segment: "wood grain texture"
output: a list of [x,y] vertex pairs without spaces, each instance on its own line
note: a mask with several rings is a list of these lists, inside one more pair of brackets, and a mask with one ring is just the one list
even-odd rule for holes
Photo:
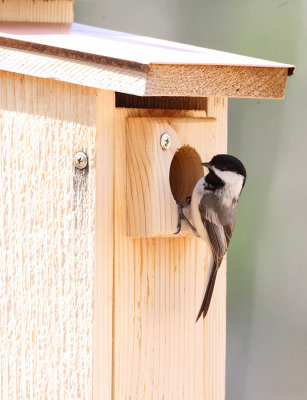
[[[204,345],[206,378],[205,393],[205,399],[225,399],[225,372],[221,373],[225,369],[226,349],[226,256],[219,270],[209,310],[204,324],[205,328]],[[227,98],[208,98],[207,105],[207,115],[216,119],[217,123],[216,137],[217,153],[227,153]]]
[[[95,232],[95,165],[96,99],[95,90],[48,80],[1,72],[0,77],[1,92],[0,97],[0,199],[0,290],[1,294],[0,311],[0,398],[4,400],[31,399],[63,399],[92,398],[92,363],[93,279]],[[80,150],[86,151],[89,161],[89,167],[82,171],[76,170],[73,164],[73,155]]]
[[0,3],[0,21],[15,21],[32,22],[73,23],[73,0],[3,0]]
[[288,73],[288,69],[278,68],[246,66],[200,65],[162,65],[152,64],[147,76],[145,95],[166,96],[204,96],[209,97],[216,96],[262,98],[283,98],[285,94],[285,90]]
[[[225,265],[221,269],[213,299],[207,318],[204,323],[195,324],[195,317],[202,298],[207,270],[209,252],[206,243],[193,237],[145,238],[132,238],[127,236],[127,137],[125,130],[127,118],[145,118],[197,117],[206,118],[206,111],[187,111],[116,109],[114,146],[115,156],[115,229],[114,286],[114,340],[113,393],[114,399],[123,399],[144,400],[191,399],[222,400],[225,395],[225,282]],[[214,107],[208,106],[209,116],[223,118],[218,124],[218,130],[226,129],[226,104],[222,98]],[[222,142],[227,133],[223,131],[221,141],[212,136],[211,150],[215,152],[225,150],[226,144]],[[201,147],[205,135],[200,133],[196,145]]]
[[[185,180],[179,178],[177,183],[182,186],[185,193],[185,187],[193,181],[192,187],[190,186],[185,196],[181,195],[179,199],[184,202],[187,196],[191,196],[194,187],[197,181],[205,173],[200,165],[201,160],[211,159],[216,152],[215,146],[216,142],[216,120],[211,118],[128,118],[126,123],[127,143],[127,193],[128,215],[128,235],[136,237],[161,236],[168,236],[173,237],[178,221],[178,210],[170,187],[170,170],[172,161],[175,154],[182,146],[190,146],[198,156],[201,173],[196,179],[192,179],[195,167],[193,162],[187,162],[186,169],[180,173],[185,176]],[[163,133],[168,133],[172,144],[168,150],[162,150],[160,143],[160,139]],[[190,234],[190,230],[184,228],[180,234]],[[179,168],[172,173],[180,174]]]
[[102,89],[127,93],[132,93],[137,95],[141,95],[145,92],[146,78],[146,74],[138,71],[131,71],[109,66],[77,61],[72,59],[66,59],[62,57],[50,56],[42,54],[4,47],[0,47],[0,69],[7,71],[38,77],[56,80]]
[[[0,46],[0,69],[11,72],[15,72],[37,77],[41,77],[108,90],[140,96],[169,96],[190,96],[194,97],[201,96],[217,96],[263,98],[284,98],[287,75],[287,69],[277,68],[229,67],[205,66],[159,66],[151,65],[148,73],[137,70],[75,60],[70,58],[60,57]],[[145,101],[144,107],[150,107],[150,103]]]
[[[97,88],[122,92],[132,94],[150,96],[192,96],[196,97],[217,96],[263,98],[283,98],[285,91],[287,76],[292,74],[295,68],[291,65],[278,63],[172,42],[140,36],[78,24],[56,24],[52,25],[34,24],[0,23],[0,46],[17,49],[46,57],[56,57],[87,64],[92,66],[92,73],[95,67],[103,66],[111,68],[112,75],[107,79],[93,81]],[[141,91],[131,86],[126,88],[124,84],[131,74],[139,73],[143,75],[145,81]],[[46,65],[38,67],[33,57],[32,64],[35,68],[36,74],[49,74],[54,68],[54,58],[51,58],[51,69]],[[66,81],[69,75],[63,68],[59,67],[56,78]],[[115,89],[109,81],[122,82],[125,90]],[[14,53],[10,53],[8,62],[13,65]],[[19,64],[20,70],[15,71],[25,73],[23,66]],[[27,70],[31,71],[31,63]],[[75,83],[79,83],[75,75]],[[0,68],[4,68],[0,61]]]
[[138,96],[121,93],[117,91],[116,96],[116,107],[130,108],[155,109],[187,110],[204,110],[206,107],[206,97],[189,97],[151,96]]
[[93,399],[112,399],[112,354],[113,340],[112,336],[113,328],[113,269],[114,247],[114,205],[113,192],[114,168],[113,153],[114,148],[113,144],[114,106],[114,92],[100,91],[97,94],[96,109],[96,157],[95,161],[96,177],[96,235],[95,258],[94,283],[94,313],[93,336]]

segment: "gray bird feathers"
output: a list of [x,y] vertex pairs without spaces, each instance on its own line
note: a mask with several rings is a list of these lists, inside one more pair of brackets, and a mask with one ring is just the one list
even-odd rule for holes
[[201,178],[196,184],[191,197],[191,221],[188,220],[184,214],[184,209],[180,201],[177,200],[179,217],[178,222],[178,228],[177,233],[181,230],[181,219],[185,220],[195,235],[209,242],[212,255],[212,260],[204,296],[196,321],[203,315],[204,318],[208,311],[212,296],[218,270],[227,251],[234,227],[236,216],[239,197],[246,180],[246,171],[244,166],[240,160],[233,156],[224,154],[213,156],[211,162],[201,163],[209,170],[208,174]]

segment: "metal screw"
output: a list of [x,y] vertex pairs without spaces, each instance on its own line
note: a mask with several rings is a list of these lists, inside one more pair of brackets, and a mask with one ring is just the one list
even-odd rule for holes
[[88,159],[86,154],[83,152],[79,152],[75,154],[74,159],[74,164],[76,168],[80,169],[80,170],[85,168],[86,167],[88,163]]
[[170,136],[166,133],[164,133],[161,135],[160,142],[161,146],[163,150],[166,150],[170,148],[171,144],[171,140]]

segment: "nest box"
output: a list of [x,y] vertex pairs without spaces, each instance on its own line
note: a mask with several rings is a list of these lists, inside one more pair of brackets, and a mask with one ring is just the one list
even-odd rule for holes
[[[199,162],[209,160],[214,154],[227,152],[227,97],[283,98],[287,77],[294,72],[292,66],[191,46],[72,23],[57,24],[2,22],[0,26],[0,147],[1,161],[0,184],[1,268],[0,276],[1,294],[1,398],[19,398],[78,399],[224,399],[225,390],[226,264],[222,264],[207,319],[194,324],[203,293],[209,254],[206,244],[192,236],[186,229],[176,238],[177,208],[174,197],[184,200],[192,193],[194,184],[205,173]],[[44,2],[43,7],[67,2]]]

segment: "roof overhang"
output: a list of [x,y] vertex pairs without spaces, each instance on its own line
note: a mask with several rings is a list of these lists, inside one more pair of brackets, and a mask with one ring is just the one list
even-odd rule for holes
[[0,23],[0,69],[7,71],[68,82],[103,89],[143,96],[215,96],[265,98],[284,98],[287,76],[292,75],[295,69],[293,65],[284,64],[167,41],[77,24]]

